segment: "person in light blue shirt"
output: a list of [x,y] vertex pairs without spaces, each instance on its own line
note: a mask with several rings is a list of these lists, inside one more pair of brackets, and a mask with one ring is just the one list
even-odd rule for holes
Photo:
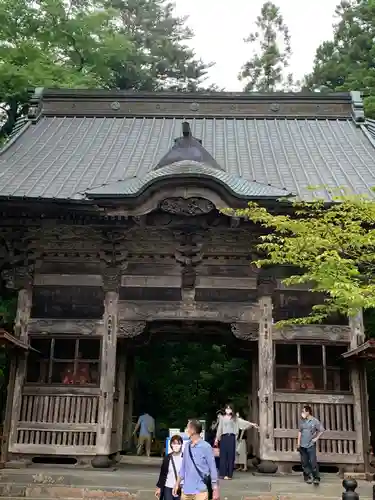
[[143,413],[139,418],[133,433],[134,436],[139,428],[139,434],[137,450],[137,455],[141,455],[143,451],[143,448],[145,448],[147,457],[150,457],[151,449],[152,436],[155,431],[155,422],[154,418],[147,413]]
[[212,446],[201,438],[202,426],[200,420],[189,420],[187,427],[187,433],[190,440],[185,446],[181,468],[173,493],[176,496],[182,483],[182,491],[181,500],[209,500],[209,482],[212,486],[213,500],[219,500],[219,495],[218,476]]
[[297,446],[301,456],[301,460],[305,481],[310,484],[312,483],[319,484],[320,480],[319,469],[317,461],[317,448],[316,443],[324,432],[324,428],[320,421],[312,415],[312,409],[310,405],[304,405],[302,410],[297,441]]

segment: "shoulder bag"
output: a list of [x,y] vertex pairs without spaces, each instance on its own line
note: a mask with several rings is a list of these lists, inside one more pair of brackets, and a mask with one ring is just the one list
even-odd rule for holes
[[213,496],[212,484],[211,477],[209,474],[205,475],[199,470],[194,460],[191,449],[191,445],[189,443],[188,448],[190,457],[193,464],[198,474],[207,488],[208,496],[208,500],[212,500]]
[[[170,458],[172,465],[172,466],[174,473],[176,482],[177,482],[178,476],[176,468],[173,457],[173,455],[171,455]],[[180,498],[181,496],[181,486],[180,486],[177,493],[177,498]]]

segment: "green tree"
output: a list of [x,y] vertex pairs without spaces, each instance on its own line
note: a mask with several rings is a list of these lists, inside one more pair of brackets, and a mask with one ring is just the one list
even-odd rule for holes
[[261,12],[256,21],[256,31],[250,34],[245,40],[254,50],[251,58],[243,66],[239,75],[239,80],[244,81],[245,85],[244,90],[249,92],[251,91],[270,92],[279,90],[292,85],[292,75],[285,75],[285,71],[288,67],[291,54],[291,48],[289,30],[285,23],[279,8],[273,3],[267,0],[262,7]]
[[342,91],[359,90],[365,93],[365,110],[368,117],[375,118],[375,47],[373,42],[375,35],[375,0],[342,0],[335,10],[337,21],[334,26],[334,36],[332,41],[323,42],[317,49],[312,73],[306,77],[305,86],[311,90],[330,91]]
[[131,40],[135,49],[127,60],[117,59],[112,66],[114,73],[113,86],[124,90],[130,89],[147,91],[168,90],[177,90],[197,91],[201,89],[208,69],[212,64],[206,64],[196,57],[193,50],[186,47],[186,41],[193,39],[193,33],[186,24],[187,18],[175,17],[173,12],[174,4],[164,0],[107,0],[105,6],[115,8],[118,14],[118,19],[122,32]]
[[169,427],[185,425],[187,419],[193,417],[213,419],[217,410],[229,400],[241,411],[247,407],[249,368],[249,360],[236,357],[228,349],[228,345],[218,345],[207,342],[193,342],[186,338],[178,342],[161,341],[156,339],[143,348],[139,348],[136,366],[137,393],[135,412],[148,411],[156,418],[159,424],[163,424]]
[[11,133],[17,119],[27,111],[28,89],[33,87],[110,88],[141,90],[157,90],[169,88],[184,90],[198,89],[203,81],[208,67],[195,57],[193,52],[184,45],[184,40],[191,38],[193,33],[185,26],[185,19],[175,18],[172,14],[172,5],[161,0],[92,0],[88,1],[74,0],[67,2],[63,0],[1,0],[0,9],[0,140]]
[[286,285],[299,284],[308,284],[311,291],[325,294],[326,299],[323,304],[314,307],[310,316],[286,321],[290,323],[304,323],[319,322],[333,314],[356,315],[360,309],[367,310],[375,307],[375,202],[362,196],[340,196],[328,208],[322,199],[311,202],[294,201],[293,206],[293,213],[289,215],[276,214],[257,204],[251,203],[247,209],[235,211],[237,216],[244,217],[260,225],[268,231],[260,237],[258,247],[261,257],[255,262],[257,266],[286,266],[299,271],[283,280]]

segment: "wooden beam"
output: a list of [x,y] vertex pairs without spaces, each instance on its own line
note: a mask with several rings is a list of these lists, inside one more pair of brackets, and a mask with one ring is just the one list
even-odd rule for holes
[[[320,440],[356,440],[356,431],[336,431],[326,430]],[[284,438],[297,439],[298,429],[288,429],[274,428],[274,438]]]
[[[331,464],[336,466],[339,464],[351,464],[355,465],[363,463],[363,459],[361,455],[357,454],[353,454],[347,455],[348,454],[328,453],[320,453],[319,451],[318,456],[319,463]],[[270,452],[264,455],[264,460],[269,460],[279,462],[293,462],[299,465],[301,462],[301,458],[299,452],[277,452],[273,451],[275,452]]]
[[97,286],[99,287],[103,285],[103,279],[101,275],[85,274],[59,274],[36,274],[34,280],[34,286]]
[[58,445],[60,446],[43,445],[29,444],[31,445],[23,444],[15,444],[12,448],[12,453],[19,454],[29,454],[34,456],[41,455],[57,455],[80,456],[92,456],[96,454],[96,446],[70,446]]
[[306,404],[307,399],[309,403],[316,404],[322,403],[331,404],[353,404],[354,399],[352,394],[328,394],[324,393],[298,392],[292,391],[290,392],[280,392],[274,393],[274,402],[299,403]]
[[46,334],[50,335],[59,334],[95,335],[103,335],[104,331],[104,325],[103,320],[87,319],[88,320],[80,319],[34,319],[29,320],[28,327],[28,334]]
[[333,325],[295,325],[282,328],[274,328],[273,333],[273,340],[294,341],[310,341],[314,340],[330,342],[349,342],[351,330],[349,326]]
[[259,415],[260,437],[260,458],[263,459],[268,454],[274,450],[273,427],[273,372],[274,360],[272,334],[272,298],[269,294],[259,298],[259,313],[260,317],[259,326],[259,339],[258,344],[259,354],[258,358],[259,368]]
[[131,301],[120,301],[119,306],[119,320],[145,321],[168,320],[181,320],[220,321],[227,323],[238,322],[259,322],[259,307],[258,303],[250,304],[248,302],[240,303],[217,302],[171,301]]

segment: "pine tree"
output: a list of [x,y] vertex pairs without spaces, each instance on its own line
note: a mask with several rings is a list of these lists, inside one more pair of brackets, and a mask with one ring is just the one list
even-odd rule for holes
[[270,92],[280,90],[290,86],[292,78],[291,75],[286,75],[285,71],[289,64],[291,53],[291,48],[289,32],[288,28],[285,24],[279,8],[273,3],[267,0],[262,7],[261,12],[256,21],[256,31],[250,34],[244,41],[256,47],[250,60],[244,64],[239,75],[239,80],[245,81],[244,91],[251,91]]
[[340,91],[361,90],[366,95],[365,104],[366,115],[375,118],[375,46],[373,42],[375,38],[375,0],[342,0],[336,9],[337,22],[334,27],[334,36],[332,41],[323,42],[317,49],[312,73],[306,77],[306,85],[310,90],[331,91]]

